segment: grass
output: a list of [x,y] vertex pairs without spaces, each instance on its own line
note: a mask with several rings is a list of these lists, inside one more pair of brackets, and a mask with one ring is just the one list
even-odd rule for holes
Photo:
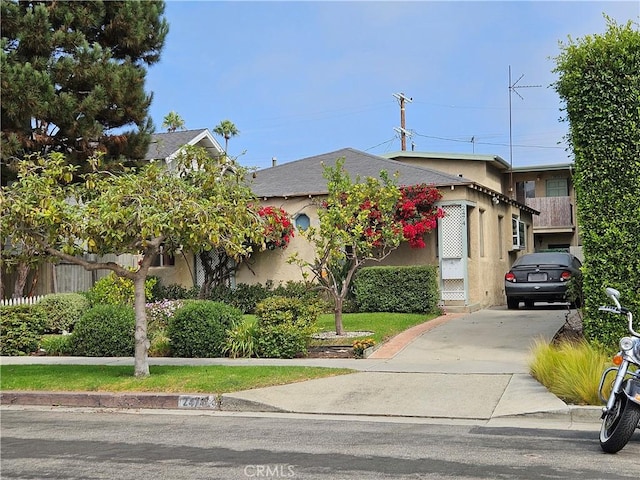
[[[345,331],[368,331],[374,333],[361,337],[352,337],[347,339],[319,340],[312,341],[312,345],[351,345],[354,340],[365,338],[373,338],[377,344],[383,343],[401,332],[414,326],[436,318],[437,314],[382,313],[350,313],[348,314],[343,314],[343,326]],[[320,331],[331,331],[335,332],[335,320],[333,314],[322,314],[318,320],[318,327]]]
[[131,392],[198,393],[226,393],[262,387],[293,383],[318,378],[352,373],[354,370],[316,367],[286,366],[150,366],[150,376],[145,378],[134,378],[132,366],[58,365],[0,365],[0,390],[57,391]]
[[601,405],[598,388],[602,373],[607,366],[611,365],[609,356],[604,352],[596,348],[585,341],[573,342],[564,342],[554,345],[539,339],[535,344],[532,351],[533,359],[530,364],[530,370],[532,375],[551,392],[569,404],[584,405]]
[[[353,370],[315,367],[285,366],[150,366],[150,376],[142,379],[133,377],[133,366],[44,365],[0,365],[0,390],[125,392],[130,391],[140,392],[193,393],[231,393],[236,391],[297,382],[318,378],[352,373]],[[369,331],[374,333],[361,338],[373,338],[378,344],[413,326],[434,318],[438,315],[388,313],[358,313],[342,315],[345,331]],[[326,314],[319,317],[318,326],[320,331],[335,331],[334,314]],[[334,340],[334,344],[345,344],[351,346],[356,337]],[[315,344],[330,345],[326,340]]]

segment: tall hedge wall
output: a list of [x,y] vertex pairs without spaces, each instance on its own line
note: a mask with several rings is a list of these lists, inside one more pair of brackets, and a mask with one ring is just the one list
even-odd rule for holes
[[434,312],[438,310],[439,292],[437,270],[435,266],[428,265],[426,266],[400,266],[378,267],[365,267],[358,271],[354,279],[354,295],[359,312],[394,312],[411,313]]
[[574,180],[577,196],[578,220],[584,248],[584,292],[585,298],[584,333],[589,340],[609,346],[615,345],[626,329],[623,319],[598,312],[598,305],[610,303],[604,292],[605,287],[610,286],[620,290],[623,304],[631,308],[640,320],[640,31],[630,22],[621,27],[608,18],[608,31],[602,35],[594,35],[564,44],[555,69],[560,75],[555,87],[566,106],[567,119],[570,125],[568,140],[575,157],[575,171]]

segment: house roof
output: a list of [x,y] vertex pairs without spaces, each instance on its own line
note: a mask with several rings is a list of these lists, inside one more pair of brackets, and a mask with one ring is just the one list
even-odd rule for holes
[[465,178],[437,171],[429,168],[411,165],[373,155],[351,148],[347,148],[306,158],[257,171],[251,188],[258,197],[289,197],[328,194],[327,181],[323,175],[324,171],[323,164],[327,166],[334,166],[338,158],[345,158],[344,167],[354,181],[358,175],[362,178],[371,177],[378,178],[382,169],[390,175],[398,173],[397,183],[400,185],[419,184],[423,183],[437,187],[456,185],[472,185],[472,181]]
[[514,167],[513,170],[514,173],[538,172],[557,171],[567,171],[572,172],[575,168],[575,163],[555,163],[557,164],[538,165],[526,166]]
[[144,160],[170,160],[177,155],[181,147],[185,145],[199,145],[207,149],[212,156],[216,156],[223,153],[223,149],[210,133],[208,129],[200,129],[196,130],[188,130],[153,134]]

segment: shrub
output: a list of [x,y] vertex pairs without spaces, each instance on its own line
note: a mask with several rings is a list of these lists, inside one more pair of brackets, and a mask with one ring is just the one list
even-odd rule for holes
[[192,358],[220,357],[224,355],[226,332],[233,324],[241,320],[242,314],[240,310],[223,303],[204,300],[192,300],[182,306],[168,322],[167,333],[171,343],[171,348],[173,356]]
[[161,300],[156,302],[146,303],[146,312],[149,331],[154,330],[163,330],[167,328],[170,317],[171,319],[175,314],[175,312],[183,306],[183,302],[178,300]]
[[[148,299],[152,301],[169,300],[195,299],[198,297],[199,289],[198,287],[193,287],[188,289],[178,284],[172,284],[165,286],[163,286],[158,279],[158,283],[155,284],[152,290],[152,296]],[[155,278],[154,276],[149,278]]]
[[46,335],[42,337],[40,344],[40,349],[44,351],[47,356],[61,356],[73,354],[72,350],[71,335]]
[[227,336],[225,346],[225,353],[232,358],[247,358],[252,357],[256,354],[257,348],[257,338],[258,332],[257,323],[254,318],[247,317],[242,319],[240,322],[235,324],[226,332]]
[[124,305],[98,305],[88,310],[78,321],[71,336],[71,345],[73,354],[84,356],[133,356],[135,347],[134,333],[135,329],[135,315],[132,307]]
[[77,293],[59,293],[46,295],[38,304],[45,311],[47,323],[45,329],[46,332],[53,333],[61,333],[64,331],[71,331],[77,321],[90,307],[90,302],[84,295]]
[[253,313],[257,303],[267,298],[271,295],[271,286],[268,282],[264,287],[262,284],[248,284],[240,283],[234,288],[223,285],[219,285],[212,289],[209,299],[226,303],[235,307],[244,313]]
[[[116,275],[113,271],[110,274],[97,281],[91,289],[87,292],[87,296],[92,306],[103,304],[112,305],[128,305],[132,306],[134,303],[134,285],[132,280]],[[155,284],[158,282],[157,277],[148,277],[145,283],[145,298],[148,300],[152,298]]]
[[362,312],[432,313],[438,311],[439,291],[437,278],[437,268],[432,265],[419,266],[367,267],[360,269],[354,279],[354,292],[358,310]]
[[316,303],[308,303],[299,299],[275,296],[264,300],[256,306],[257,326],[257,343],[256,354],[261,357],[274,358],[292,358],[298,355],[306,355],[312,334],[316,331],[316,324],[320,309]]
[[45,314],[39,305],[18,305],[16,306],[10,306],[0,307],[0,354],[13,356],[18,355],[25,355],[35,352],[38,348],[41,336],[44,332],[46,324],[46,318]]

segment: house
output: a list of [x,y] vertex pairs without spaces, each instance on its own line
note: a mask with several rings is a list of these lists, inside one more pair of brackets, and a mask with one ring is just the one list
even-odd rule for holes
[[424,166],[452,174],[461,174],[489,187],[498,189],[506,195],[540,212],[533,217],[534,251],[563,250],[582,257],[581,242],[577,222],[576,195],[572,180],[573,172],[573,163],[519,167],[511,168],[508,162],[498,156],[490,155],[433,153],[408,152],[404,151],[384,155],[384,157],[411,164]]
[[[446,212],[424,249],[411,249],[405,242],[380,264],[387,265],[435,264],[439,266],[440,276],[441,302],[446,308],[468,311],[504,303],[504,274],[519,254],[533,251],[533,217],[540,212],[503,193],[505,161],[495,156],[467,156],[455,165],[450,155],[420,154],[416,152],[405,152],[385,158],[349,148],[287,163],[258,171],[251,188],[263,204],[282,208],[291,215],[297,228],[301,229],[318,224],[317,204],[327,193],[326,180],[323,176],[323,165],[334,165],[337,158],[345,158],[344,168],[353,177],[379,177],[381,169],[397,176],[398,185],[411,185],[424,183],[437,187],[444,195],[438,205]],[[236,283],[263,283],[269,280],[275,283],[303,279],[300,268],[286,262],[293,250],[309,260],[313,255],[312,246],[300,235],[296,235],[287,249],[261,252],[253,256],[249,265],[241,265],[236,272]]]
[[[26,285],[36,285],[28,290],[31,295],[85,291],[91,288],[96,281],[110,273],[108,270],[89,271],[75,264],[64,262],[43,264],[36,272],[31,272]],[[175,169],[174,161],[184,145],[196,145],[205,148],[213,158],[225,153],[208,129],[199,129],[153,134],[144,161],[164,161],[169,169]],[[166,254],[157,255],[156,262],[151,274],[159,277],[165,284],[178,283],[187,286],[197,285],[204,276],[202,266],[195,260],[194,255],[184,252],[178,260]],[[136,268],[138,258],[135,255],[107,255],[98,258],[94,255],[86,255],[87,260],[112,261],[126,267]],[[2,271],[2,281],[6,289],[5,294],[10,297],[15,279],[15,273]]]
[[533,222],[534,245],[536,251],[555,250],[564,250],[574,254],[582,260],[582,243],[577,221],[576,194],[572,179],[573,175],[573,163],[522,167],[513,168],[512,176],[517,201],[539,211],[540,215],[534,217]]

